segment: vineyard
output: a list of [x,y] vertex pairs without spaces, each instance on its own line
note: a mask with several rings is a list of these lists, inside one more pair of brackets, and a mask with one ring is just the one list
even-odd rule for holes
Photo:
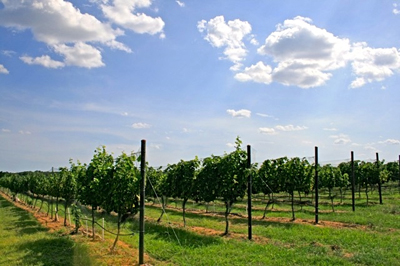
[[[249,151],[242,150],[242,141],[237,137],[235,151],[223,155],[178,162],[159,169],[148,165],[141,169],[145,154],[122,154],[115,158],[102,147],[97,148],[90,163],[86,165],[70,160],[70,166],[43,172],[1,173],[0,182],[2,192],[14,200],[20,202],[55,221],[59,220],[75,234],[97,241],[113,238],[112,244],[107,247],[111,253],[118,249],[118,243],[125,243],[134,248],[140,248],[139,234],[145,232],[145,253],[153,265],[264,265],[268,264],[283,265],[330,265],[334,264],[343,265],[400,265],[399,243],[400,237],[400,179],[399,162],[386,162],[377,160],[373,162],[353,160],[334,165],[311,162],[304,158],[281,158],[266,160],[259,164],[251,163]],[[145,214],[146,230],[140,226],[139,212]],[[140,210],[141,200],[146,201],[146,212]],[[145,191],[141,191],[140,184],[146,176]]]

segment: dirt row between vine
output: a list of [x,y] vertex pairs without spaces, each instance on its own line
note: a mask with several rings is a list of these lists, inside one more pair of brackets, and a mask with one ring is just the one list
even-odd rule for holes
[[[263,221],[267,223],[269,222],[287,224],[304,224],[313,225],[319,227],[344,228],[353,228],[363,230],[367,230],[370,228],[365,225],[345,223],[344,222],[326,221],[320,221],[316,225],[315,220],[307,219],[298,219],[292,220],[291,218],[281,217],[267,217],[262,220],[262,216],[252,216],[253,221]],[[201,210],[197,210],[189,208],[185,210],[187,214],[188,213],[203,215],[203,216],[218,217],[224,218],[224,212],[208,212]],[[231,213],[228,219],[247,219],[247,216],[235,213]],[[177,211],[181,211],[183,209],[169,206],[164,209],[168,210]],[[152,205],[157,206],[161,211],[161,206],[157,204]],[[281,211],[280,209],[275,211]]]

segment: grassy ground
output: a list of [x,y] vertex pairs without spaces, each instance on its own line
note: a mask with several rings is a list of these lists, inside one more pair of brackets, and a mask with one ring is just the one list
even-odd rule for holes
[[0,198],[0,265],[91,265],[92,261],[88,254],[88,247],[82,244],[76,243],[69,237],[61,237],[56,233],[50,233],[47,228],[43,227],[35,218],[32,214],[22,209],[15,207],[13,204],[1,197]]
[[[247,224],[245,200],[236,204],[230,217],[230,236],[221,236],[225,228],[223,213],[223,204],[218,202],[213,206],[208,207],[209,213],[205,211],[205,205],[189,202],[186,217],[187,226],[183,227],[182,214],[179,201],[175,204],[171,198],[165,215],[160,223],[155,222],[161,213],[159,205],[149,203],[146,207],[145,261],[153,265],[333,265],[400,265],[400,195],[397,189],[384,190],[383,205],[379,204],[378,193],[374,192],[370,197],[368,207],[363,194],[356,198],[356,212],[352,211],[349,192],[342,203],[335,199],[335,212],[333,212],[330,202],[325,193],[321,192],[320,203],[319,225],[314,224],[314,206],[296,206],[296,221],[291,221],[291,210],[287,195],[277,195],[278,202],[273,209],[269,208],[266,219],[261,219],[266,201],[261,195],[253,200],[253,241],[247,240]],[[29,261],[28,257],[40,258],[45,251],[36,250],[45,242],[27,241],[33,245],[29,257],[22,247],[27,245],[24,239],[18,244],[1,244],[14,242],[19,237],[6,235],[13,231],[17,235],[22,231],[34,231],[38,234],[48,234],[43,228],[39,230],[24,227],[16,222],[26,219],[19,218],[30,215],[20,211],[9,212],[7,208],[0,207],[0,220],[5,216],[12,220],[9,229],[1,229],[1,238],[0,249],[0,265],[8,265],[3,257],[16,256],[19,265],[47,265],[41,261]],[[108,254],[114,236],[105,231],[105,241],[91,241],[82,234],[81,237],[79,249],[81,254],[88,247],[91,258],[101,262],[105,265],[133,265],[137,260],[138,235],[121,237],[118,254]],[[68,265],[90,265],[76,262],[75,253],[68,249],[69,237],[55,237],[52,241],[62,241],[69,256]],[[105,225],[109,230],[116,231],[116,217],[98,213],[97,219],[105,218]],[[138,222],[135,217],[123,225],[123,233],[138,232]],[[126,260],[126,256],[134,257],[131,261]],[[11,205],[1,201],[2,206]],[[89,210],[82,210],[89,216]],[[60,207],[60,217],[64,210]],[[48,209],[45,202],[44,210]],[[101,235],[100,227],[97,232]],[[119,256],[120,260],[114,258]]]

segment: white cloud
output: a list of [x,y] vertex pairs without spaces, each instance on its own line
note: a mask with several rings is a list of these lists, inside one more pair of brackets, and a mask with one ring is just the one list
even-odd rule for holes
[[250,118],[251,114],[251,111],[249,110],[242,109],[237,111],[230,109],[228,109],[227,112],[229,114],[233,117],[237,117],[241,118],[243,117]]
[[395,71],[400,71],[400,51],[396,48],[371,48],[365,43],[357,43],[351,44],[347,38],[339,38],[326,30],[313,25],[311,19],[302,17],[295,17],[277,25],[276,30],[267,37],[264,44],[258,50],[258,54],[272,58],[276,66],[265,65],[261,60],[256,64],[245,68],[245,70],[235,75],[235,79],[244,82],[252,81],[259,83],[269,84],[274,81],[289,86],[297,86],[305,89],[325,85],[333,76],[332,71],[344,67],[350,62],[355,78],[350,85],[351,88],[356,88],[375,81],[381,81],[393,75]]
[[398,4],[394,3],[393,6],[393,11],[392,9],[393,14],[397,15],[400,14],[400,10],[398,8]]
[[226,146],[231,148],[235,147],[235,144],[233,143],[226,143]]
[[366,43],[357,43],[353,45],[351,56],[353,61],[352,64],[353,72],[356,76],[356,79],[351,83],[350,88],[357,88],[369,83],[376,81],[381,81],[388,77],[392,76],[395,70],[400,70],[400,53],[398,49],[394,48],[378,48],[376,49],[368,47]]
[[108,2],[100,5],[101,9],[106,17],[114,23],[121,26],[125,28],[141,34],[145,33],[153,35],[158,33],[162,33],[165,23],[160,17],[154,18],[142,13],[136,11],[137,8],[146,8],[150,7],[152,0],[113,0],[111,6]]
[[288,125],[284,126],[282,125],[278,125],[273,128],[269,128],[265,127],[259,128],[259,131],[264,134],[270,134],[270,135],[274,134],[278,134],[280,130],[281,131],[284,132],[299,131],[308,129],[308,127],[304,126],[300,126]]
[[9,72],[1,63],[0,66],[0,74],[9,74]]
[[31,132],[29,131],[25,131],[21,130],[20,129],[19,134],[24,135],[31,135]]
[[15,53],[16,55],[16,52],[11,50],[2,50],[2,54],[8,57],[12,57]]
[[150,146],[150,148],[157,149],[155,150],[159,150],[163,147],[162,146],[161,144],[151,143]]
[[[277,67],[273,69],[272,74],[269,68],[267,74],[272,76],[272,80],[287,85],[294,85],[303,88],[309,88],[323,85],[333,76],[328,72],[345,66],[347,61],[350,50],[350,45],[348,40],[339,38],[328,32],[311,24],[311,19],[301,17],[297,17],[293,19],[285,20],[283,24],[277,25],[277,29],[266,38],[265,43],[258,50],[259,54],[272,57],[274,61],[278,63]],[[252,80],[256,82],[261,82],[254,79]]]
[[[4,6],[0,11],[0,26],[3,26],[19,30],[23,30],[30,29],[35,39],[46,44],[52,49],[65,57],[65,62],[61,62],[53,60],[47,55],[34,58],[25,55],[23,61],[29,64],[37,64],[52,68],[62,67],[62,64],[89,68],[103,66],[100,51],[92,46],[93,43],[98,43],[109,47],[113,49],[118,49],[127,52],[131,52],[130,48],[115,39],[125,33],[120,29],[113,29],[110,23],[102,22],[92,15],[87,13],[83,13],[69,2],[62,0],[16,0],[14,1],[2,1]],[[75,58],[77,56],[83,57],[81,59]],[[91,45],[87,44],[89,41]]]
[[270,84],[272,81],[272,68],[269,66],[260,61],[255,65],[249,66],[251,67],[246,67],[244,71],[235,75],[235,79],[236,79],[243,82],[248,81],[253,81],[259,83]]
[[132,124],[132,128],[138,129],[142,129],[149,128],[152,126],[146,123],[143,123],[139,122],[141,123],[136,123]]
[[224,58],[229,60],[235,64],[230,70],[238,71],[241,66],[241,61],[243,61],[247,54],[247,51],[244,43],[243,42],[243,38],[247,35],[251,33],[251,25],[246,21],[242,21],[238,19],[231,21],[225,22],[224,16],[218,16],[208,21],[205,20],[199,21],[197,27],[200,32],[205,32],[206,34],[204,38],[206,40],[213,46],[219,48],[224,47]]
[[74,43],[74,46],[68,46],[64,44],[56,45],[54,47],[55,51],[61,54],[65,57],[65,65],[72,65],[76,66],[89,68],[105,66],[102,60],[101,52],[97,49],[92,46],[82,42]]
[[180,7],[184,7],[185,5],[185,3],[180,1],[176,1],[176,2]]
[[324,131],[337,131],[337,129],[335,128],[323,128]]
[[284,131],[298,131],[307,129],[307,127],[305,126],[298,126],[288,125],[286,126],[278,125],[275,127],[277,130]]
[[12,131],[8,129],[2,129],[2,132],[6,133],[10,133]]
[[329,137],[334,139],[334,144],[346,144],[351,142],[351,140],[348,135],[342,134],[338,134],[340,135],[332,135]]
[[259,129],[260,133],[265,134],[272,135],[277,134],[276,130],[273,128],[264,127],[260,127]]
[[44,55],[40,57],[33,58],[29,56],[21,56],[20,59],[27,64],[32,65],[41,65],[47,68],[61,68],[65,66],[65,64],[64,63],[59,61],[53,60],[48,55]]
[[253,37],[250,41],[251,44],[255,46],[258,46],[259,44],[259,42],[257,41],[258,40]]
[[273,116],[271,115],[260,113],[256,113],[256,115],[263,117],[273,118]]
[[15,1],[3,1],[4,7],[0,12],[0,25],[21,29],[31,29],[36,39],[50,45],[71,42],[84,42],[95,41],[105,43],[114,39],[118,36],[124,33],[120,30],[114,30],[108,23],[103,23],[93,16],[87,13],[83,14],[69,2],[62,0],[17,0]]
[[400,140],[392,139],[388,139],[384,141],[381,141],[378,143],[383,144],[387,144],[396,145],[400,145]]

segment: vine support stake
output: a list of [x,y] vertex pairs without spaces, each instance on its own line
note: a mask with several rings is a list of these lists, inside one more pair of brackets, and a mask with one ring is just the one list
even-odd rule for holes
[[145,191],[145,187],[146,179],[145,175],[146,171],[145,172],[146,162],[146,140],[141,140],[141,160],[140,169],[141,173],[140,192],[140,214],[139,221],[140,225],[139,232],[139,265],[145,264],[144,263],[144,240],[145,226],[144,219]]
[[318,217],[319,205],[318,207],[319,202],[318,201],[319,197],[318,192],[318,148],[319,147],[315,146],[315,185],[314,183],[315,189],[315,224],[318,224],[319,220]]
[[[248,204],[247,208],[248,214],[248,239],[251,240],[252,238],[252,179],[251,172],[249,172],[248,175],[248,192]],[[247,167],[250,171],[251,165],[251,146],[249,145],[247,145]]]
[[376,153],[376,162],[378,178],[378,184],[379,198],[380,204],[383,204],[382,197],[381,181],[380,176],[380,168],[379,155],[380,154]]
[[351,151],[351,167],[352,175],[351,179],[352,191],[352,207],[353,213],[355,210],[355,177],[354,160],[354,153],[355,152]]

